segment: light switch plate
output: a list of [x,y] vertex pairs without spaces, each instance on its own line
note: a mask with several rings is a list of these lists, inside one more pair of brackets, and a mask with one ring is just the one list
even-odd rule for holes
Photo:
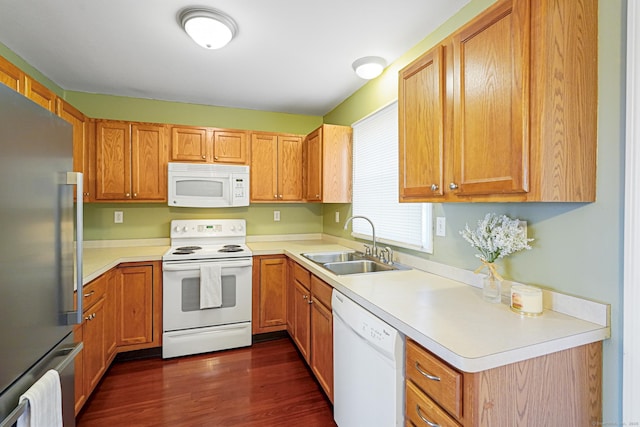
[[277,211],[277,210],[273,212],[273,217],[275,222],[281,221],[280,220],[280,211]]
[[121,211],[114,211],[114,223],[123,223],[123,212]]

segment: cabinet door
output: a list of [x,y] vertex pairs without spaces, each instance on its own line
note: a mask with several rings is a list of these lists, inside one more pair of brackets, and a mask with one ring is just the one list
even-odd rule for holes
[[306,361],[309,362],[310,348],[310,311],[311,307],[310,300],[310,292],[300,282],[296,281],[294,285],[294,308],[295,312],[294,319],[294,333],[293,338],[299,350]]
[[170,161],[198,162],[207,162],[207,158],[210,144],[210,132],[207,131],[207,128],[191,127],[173,127],[171,137]]
[[287,260],[285,256],[280,256],[276,257],[260,257],[256,260],[259,267],[257,289],[255,289],[254,308],[258,312],[253,316],[254,324],[254,333],[272,332],[278,330],[282,330],[286,328],[286,306]]
[[55,113],[56,105],[56,94],[50,90],[45,86],[40,83],[29,76],[25,74],[25,90],[24,95],[44,108]]
[[453,185],[458,195],[520,193],[528,191],[529,161],[529,71],[530,1],[504,1],[480,18],[473,21],[453,36],[454,135],[454,158]]
[[248,164],[247,141],[247,133],[240,131],[215,131],[214,134],[213,148],[214,154],[213,160],[216,162],[242,164]]
[[306,152],[305,166],[306,192],[305,197],[307,201],[322,201],[322,129],[321,127],[307,136],[306,141],[305,154]]
[[89,121],[81,112],[63,100],[58,97],[56,109],[57,115],[72,125],[73,131],[73,171],[84,173],[83,180],[83,186],[84,202],[90,201],[91,192],[89,186],[90,176],[89,165],[88,146],[89,142],[88,137],[88,129]]
[[277,187],[278,179],[278,137],[274,134],[252,134],[251,139],[251,177],[250,181],[251,193],[251,201],[268,201],[272,202],[278,200],[278,191]]
[[117,272],[119,276],[116,282],[117,288],[116,294],[117,338],[118,347],[132,345],[148,343],[153,342],[153,267],[149,265],[118,267]]
[[333,331],[332,314],[331,309],[326,307],[316,299],[314,297],[311,312],[311,355],[310,366],[320,384],[331,401],[333,403]]
[[446,99],[444,47],[438,46],[422,56],[408,67],[402,70],[399,79],[399,185],[399,193],[400,201],[411,201],[443,197],[444,174],[445,110]]
[[303,199],[303,171],[302,167],[303,161],[303,148],[302,137],[294,136],[280,136],[278,139],[278,198],[282,201],[299,201]]
[[106,284],[104,309],[105,327],[105,356],[108,364],[112,361],[116,354],[117,347],[116,328],[116,305],[117,280],[118,276],[114,270],[111,270],[105,274],[106,278]]
[[[86,399],[84,373],[84,355],[86,350],[84,347],[77,355],[74,361],[74,391],[75,397],[74,402],[75,414],[77,415],[82,407]],[[74,326],[74,342],[77,343],[85,341],[83,333],[84,329],[84,323]]]
[[294,332],[295,314],[295,304],[294,306],[295,298],[295,287],[294,270],[295,262],[287,257],[287,283],[286,298],[287,330],[290,336],[293,336]]
[[0,57],[0,83],[1,83],[11,88],[16,92],[23,93],[24,89],[24,80],[25,76],[23,72],[17,67],[2,57]]
[[166,129],[163,125],[131,124],[131,161],[132,195],[133,200],[143,200],[166,201],[167,197],[167,157],[166,152],[167,148],[165,135]]
[[97,121],[96,127],[96,200],[122,200],[131,198],[131,182],[130,135],[130,125],[124,122],[106,121]]
[[106,369],[105,332],[104,297],[89,309],[85,311],[84,316],[85,319],[83,336],[84,342],[84,368],[85,394],[88,396],[99,382]]

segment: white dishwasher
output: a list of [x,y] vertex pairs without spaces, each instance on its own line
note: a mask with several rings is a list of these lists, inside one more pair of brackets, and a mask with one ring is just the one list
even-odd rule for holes
[[334,289],[332,296],[334,356],[334,418],[339,427],[387,427],[404,425],[404,337],[395,329]]

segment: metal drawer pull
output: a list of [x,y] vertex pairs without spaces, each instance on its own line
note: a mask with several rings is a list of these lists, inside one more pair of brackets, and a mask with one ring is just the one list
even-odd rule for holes
[[93,290],[88,293],[84,294],[84,297],[89,297],[95,294],[95,290]]
[[440,427],[440,425],[436,423],[434,423],[430,421],[425,417],[423,416],[420,408],[418,404],[416,404],[416,412],[417,414],[420,418],[423,421],[431,427]]
[[428,374],[427,372],[422,369],[417,361],[415,363],[415,369],[421,374],[425,377],[431,380],[436,381],[440,381],[441,379],[440,377]]

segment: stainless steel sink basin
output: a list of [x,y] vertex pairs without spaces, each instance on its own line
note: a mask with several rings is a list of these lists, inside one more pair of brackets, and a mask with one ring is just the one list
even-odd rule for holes
[[312,261],[322,265],[326,263],[341,262],[357,260],[361,260],[365,259],[365,255],[360,252],[342,251],[344,252],[336,252],[314,253],[304,253],[301,255]]
[[334,252],[312,253],[303,253],[302,256],[314,262],[337,275],[344,275],[370,273],[401,270],[407,270],[409,268],[400,264],[386,264],[370,257],[361,252],[345,251],[338,251]]
[[360,261],[337,262],[323,264],[324,267],[338,275],[369,273],[375,272],[396,270],[393,265],[384,264],[369,260],[358,260]]

